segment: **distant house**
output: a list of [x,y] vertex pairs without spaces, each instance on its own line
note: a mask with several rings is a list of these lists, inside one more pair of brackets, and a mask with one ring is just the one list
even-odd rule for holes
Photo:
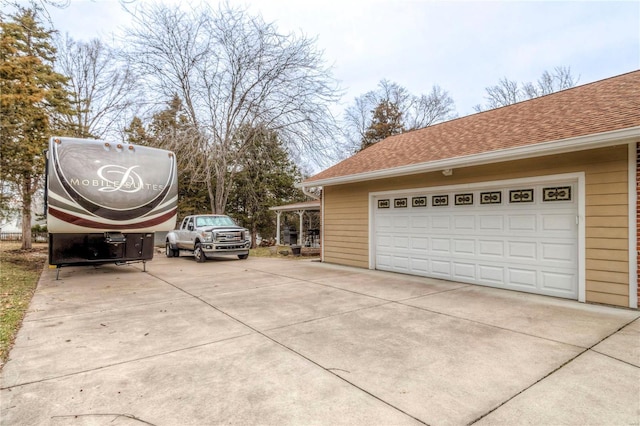
[[322,187],[322,257],[325,262],[418,275],[591,302],[638,308],[638,172],[640,132],[640,70],[520,103],[460,118],[386,139],[299,184],[303,188]]

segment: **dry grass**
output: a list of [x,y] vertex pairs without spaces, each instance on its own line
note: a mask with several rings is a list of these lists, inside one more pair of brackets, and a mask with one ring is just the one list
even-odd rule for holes
[[0,370],[6,361],[29,304],[34,292],[40,275],[47,260],[47,244],[36,243],[30,251],[21,251],[19,242],[0,242]]

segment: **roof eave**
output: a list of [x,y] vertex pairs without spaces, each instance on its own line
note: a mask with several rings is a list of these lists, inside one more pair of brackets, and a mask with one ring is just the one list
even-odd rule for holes
[[299,182],[295,186],[299,188],[306,188],[336,185],[422,173],[455,168],[466,167],[545,156],[612,146],[635,142],[640,138],[640,125],[635,127],[565,139],[539,143],[525,146],[494,151],[415,164],[393,168],[317,180]]

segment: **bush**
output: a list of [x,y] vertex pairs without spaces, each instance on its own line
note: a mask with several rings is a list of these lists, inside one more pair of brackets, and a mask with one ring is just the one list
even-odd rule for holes
[[31,230],[33,234],[34,233],[47,233],[47,226],[45,225],[35,224],[37,225],[32,226]]

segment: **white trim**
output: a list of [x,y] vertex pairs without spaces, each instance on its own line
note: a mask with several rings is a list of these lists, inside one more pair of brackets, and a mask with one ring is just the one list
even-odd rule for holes
[[[379,192],[370,192],[368,198],[369,211],[368,214],[368,237],[369,245],[368,249],[369,257],[369,265],[368,269],[373,270],[375,269],[375,249],[376,245],[375,222],[375,196],[382,194]],[[390,192],[389,190],[384,192]]]
[[640,138],[640,126],[630,128],[547,142],[538,143],[525,146],[494,151],[477,154],[403,166],[349,175],[298,183],[295,187],[308,187],[334,185],[415,174],[462,167],[476,166],[498,162],[519,160],[529,158],[593,149],[630,143],[632,139]]
[[580,171],[577,175],[578,185],[578,219],[579,223],[578,230],[578,301],[584,303],[586,302],[586,184],[585,173]]
[[479,182],[443,186],[416,188],[371,192],[368,196],[369,210],[369,269],[375,269],[375,202],[376,197],[400,193],[409,195],[416,193],[447,191],[452,191],[464,189],[472,190],[480,188],[489,188],[532,183],[538,184],[555,181],[577,181],[578,203],[578,284],[578,302],[586,302],[586,204],[585,172],[576,172],[560,174],[535,176],[525,178],[509,179],[495,181]]
[[638,197],[636,184],[637,172],[637,150],[636,143],[629,143],[628,148],[628,217],[629,239],[629,307],[634,309],[638,308],[638,295],[637,244],[637,201]]
[[321,236],[320,234],[321,252],[321,262],[325,262],[325,245],[326,247],[325,240],[325,200],[326,194],[323,189],[321,196],[321,223],[320,230]]
[[381,196],[398,193],[409,194],[418,193],[427,191],[432,192],[467,189],[499,187],[509,185],[514,185],[536,183],[543,183],[561,180],[578,180],[581,176],[584,180],[584,172],[576,172],[574,173],[568,173],[549,175],[534,176],[523,178],[496,180],[481,182],[476,182],[465,184],[459,184],[417,188],[371,192],[369,194],[371,200],[371,195],[376,196]]

